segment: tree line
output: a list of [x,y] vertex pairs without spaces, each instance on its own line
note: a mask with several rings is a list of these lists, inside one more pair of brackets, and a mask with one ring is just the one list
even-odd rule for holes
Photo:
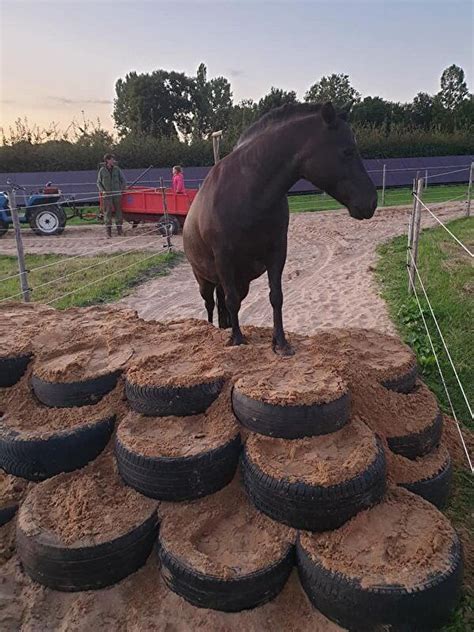
[[[231,84],[225,76],[209,78],[205,64],[200,63],[195,76],[161,69],[148,73],[131,72],[117,81],[113,112],[117,137],[104,130],[99,121],[95,123],[85,120],[80,123],[74,122],[64,131],[53,124],[44,130],[18,118],[15,127],[1,131],[3,145],[0,149],[0,171],[82,169],[95,168],[101,154],[109,150],[116,151],[124,167],[167,166],[178,162],[188,165],[207,165],[212,163],[212,148],[208,139],[211,131],[224,130],[223,153],[229,153],[242,132],[262,115],[281,105],[298,102],[296,92],[273,87],[258,102],[250,99],[234,103]],[[439,91],[434,96],[420,91],[410,103],[391,102],[378,96],[362,96],[346,74],[334,74],[324,77],[309,87],[304,96],[306,102],[332,101],[340,109],[352,103],[351,118],[363,156],[382,158],[402,156],[423,156],[473,153],[474,111],[474,96],[468,90],[463,69],[452,64],[441,74]]]

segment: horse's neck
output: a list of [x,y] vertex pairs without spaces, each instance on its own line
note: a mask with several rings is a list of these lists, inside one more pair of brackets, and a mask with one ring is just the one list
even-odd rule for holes
[[288,123],[284,125],[275,126],[275,129],[267,129],[259,136],[242,146],[240,155],[241,171],[247,180],[252,182],[253,193],[257,198],[261,197],[264,205],[269,205],[283,198],[300,177],[299,151],[301,147],[298,141],[300,134],[295,133],[296,123],[294,124]]

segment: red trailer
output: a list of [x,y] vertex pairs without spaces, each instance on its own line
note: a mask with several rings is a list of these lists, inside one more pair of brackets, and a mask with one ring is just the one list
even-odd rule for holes
[[[135,226],[141,222],[154,222],[159,224],[163,224],[164,209],[163,202],[163,192],[161,188],[155,188],[139,186],[130,186],[122,194],[122,208],[124,220],[130,222]],[[174,193],[172,189],[165,189],[165,196],[170,228],[172,233],[176,234],[184,224],[184,221],[192,202],[198,191],[193,189],[187,190],[183,193]],[[101,197],[101,210],[103,206]]]

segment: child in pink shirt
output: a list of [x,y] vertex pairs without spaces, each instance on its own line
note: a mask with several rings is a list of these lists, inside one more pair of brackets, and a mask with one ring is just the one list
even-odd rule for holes
[[177,165],[173,167],[172,174],[173,174],[172,181],[172,187],[174,193],[185,193],[184,181],[184,177],[181,166]]

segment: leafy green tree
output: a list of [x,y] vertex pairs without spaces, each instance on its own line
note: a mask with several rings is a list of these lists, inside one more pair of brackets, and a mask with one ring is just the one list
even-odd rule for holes
[[433,123],[434,107],[434,97],[424,92],[419,92],[414,98],[411,107],[411,116],[412,122],[415,126],[424,128],[425,129],[429,129]]
[[116,83],[116,97],[114,103],[113,117],[120,136],[124,136],[129,133],[141,134],[145,133],[154,136],[176,137],[178,132],[183,135],[189,134],[191,130],[192,112],[193,80],[184,74],[172,71],[157,70],[150,73],[138,74],[134,72],[128,73],[124,79],[119,79]]
[[324,76],[317,82],[311,86],[305,95],[305,101],[310,102],[321,102],[332,101],[335,107],[342,108],[350,102],[359,102],[361,94],[351,85],[348,74],[336,74],[334,73],[329,76]]
[[441,76],[441,88],[439,95],[442,105],[448,110],[452,112],[468,97],[468,90],[463,69],[454,64],[444,70]]
[[390,115],[391,103],[379,97],[372,97],[368,96],[358,103],[355,104],[351,112],[351,121],[363,125],[372,125],[376,127],[381,127]]
[[232,94],[230,82],[222,76],[207,80],[207,70],[205,64],[201,63],[197,71],[196,77],[194,81],[193,98],[193,126],[192,135],[194,139],[205,138],[213,131],[223,129],[227,129],[232,108]]
[[259,116],[263,115],[272,109],[279,107],[285,104],[293,103],[297,103],[296,93],[293,91],[285,91],[272,86],[269,93],[260,99],[257,106]]

